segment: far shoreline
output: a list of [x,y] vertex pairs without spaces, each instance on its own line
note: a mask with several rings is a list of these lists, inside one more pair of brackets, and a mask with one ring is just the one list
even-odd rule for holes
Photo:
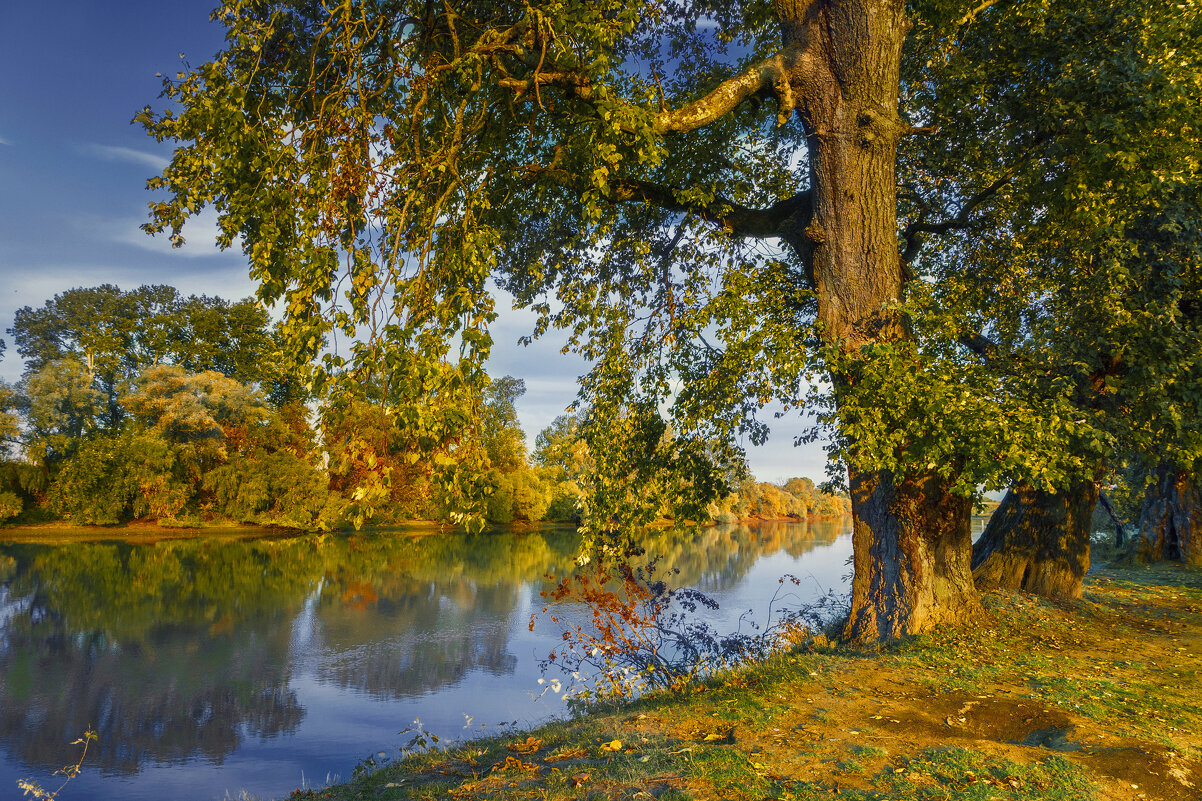
[[[143,519],[110,526],[75,524],[69,521],[48,521],[33,523],[7,523],[0,525],[0,543],[23,544],[63,544],[113,541],[134,544],[152,544],[157,542],[208,538],[221,539],[250,539],[296,537],[308,534],[352,534],[357,532],[351,526],[326,531],[221,520],[194,525]],[[360,532],[394,531],[409,536],[424,536],[465,533],[457,525],[434,521],[414,520],[363,526]],[[850,514],[832,516],[782,517],[751,516],[728,522],[710,521],[694,524],[705,528],[722,525],[756,525],[768,523],[794,523],[798,524],[836,521],[850,519]],[[574,529],[573,523],[546,521],[515,521],[510,523],[489,523],[485,531],[511,531],[517,533],[529,533],[547,529]],[[656,528],[667,528],[674,524],[672,520],[660,520],[652,525]]]

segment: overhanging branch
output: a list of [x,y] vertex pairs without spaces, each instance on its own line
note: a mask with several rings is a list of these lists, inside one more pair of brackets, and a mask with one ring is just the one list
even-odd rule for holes
[[966,332],[959,337],[959,343],[979,357],[986,363],[990,363],[996,359],[998,350],[997,344],[979,332]]
[[655,115],[653,127],[657,133],[692,131],[710,124],[724,116],[746,100],[759,94],[772,94],[779,103],[778,124],[785,124],[798,105],[789,78],[790,70],[800,54],[794,49],[787,49],[746,68],[740,73],[724,81],[703,97],[676,109],[662,111]]
[[[652,116],[652,129],[656,134],[689,132],[712,124],[752,97],[770,95],[776,98],[778,105],[777,124],[786,123],[798,106],[788,75],[799,56],[797,49],[787,49],[747,67],[736,75],[723,81],[704,96],[675,109],[660,110]],[[590,77],[582,71],[561,68],[541,58],[527,77],[505,77],[496,82],[501,86],[512,90],[520,96],[544,87],[554,87],[579,100],[591,102],[596,94]]]
[[718,196],[705,203],[680,201],[672,188],[634,179],[611,181],[612,200],[647,203],[669,211],[695,214],[700,218],[724,227],[737,237],[762,239],[786,236],[786,223],[800,212],[804,214],[812,207],[812,196],[808,189],[763,208],[752,208]]
[[919,219],[909,224],[902,233],[906,243],[902,253],[902,263],[907,263],[916,256],[926,234],[941,234],[956,230],[967,229],[972,223],[971,215],[976,208],[992,197],[1012,180],[1013,175],[1007,174],[993,182],[983,190],[966,200],[954,217],[938,222],[928,222],[924,219],[925,215],[920,215]]

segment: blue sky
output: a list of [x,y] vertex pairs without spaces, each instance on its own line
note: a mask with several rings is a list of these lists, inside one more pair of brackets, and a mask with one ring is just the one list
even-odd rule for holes
[[[213,219],[202,217],[185,227],[186,247],[173,251],[164,237],[150,238],[140,231],[151,196],[144,184],[170,158],[170,147],[156,143],[129,121],[145,104],[158,105],[159,74],[179,71],[181,52],[195,65],[208,60],[222,45],[222,30],[208,20],[217,0],[41,0],[0,4],[0,329],[11,328],[15,310],[27,305],[36,307],[63,290],[112,282],[128,290],[147,283],[172,284],[184,292],[238,299],[254,293],[243,256],[237,251],[219,252],[213,244]],[[553,338],[522,349],[516,339],[530,330],[531,317],[499,302],[503,314],[493,331],[496,344],[489,372],[524,377],[529,391],[518,407],[529,441],[572,401],[582,362],[559,354],[560,343]],[[822,479],[824,456],[817,447],[793,448],[792,441],[800,426],[777,423],[771,443],[747,452],[753,470],[761,480],[779,481],[796,474]],[[23,368],[7,334],[0,334],[10,346],[0,366],[0,378],[14,381]]]
[[[178,70],[180,51],[199,62],[219,49],[222,32],[207,21],[212,0],[171,0],[167,2],[4,2],[0,13],[0,272],[4,278],[0,296],[0,322],[9,329],[16,309],[26,305],[39,306],[56,293],[72,287],[112,282],[129,289],[148,282],[173,284],[185,291],[241,298],[253,291],[240,253],[220,253],[202,236],[174,254],[165,240],[148,238],[139,230],[150,196],[144,184],[169,158],[169,149],[153,141],[129,121],[144,104],[156,102],[160,84],[154,73]],[[11,381],[22,369],[8,335],[9,346],[0,373]]]

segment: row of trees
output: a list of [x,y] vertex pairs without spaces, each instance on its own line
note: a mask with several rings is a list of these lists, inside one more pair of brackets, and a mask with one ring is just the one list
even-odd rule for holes
[[309,525],[321,518],[329,501],[327,483],[313,461],[314,440],[300,394],[273,368],[276,345],[265,311],[251,299],[233,303],[214,297],[182,296],[171,286],[145,286],[127,293],[112,285],[65,291],[38,308],[21,308],[9,332],[26,364],[23,379],[14,387],[3,387],[7,458],[3,488],[5,518],[27,509],[33,517],[55,516],[83,523],[109,524],[140,517],[174,518],[209,510],[243,520],[265,519],[292,525]]
[[[368,474],[386,474],[386,497],[372,501],[376,522],[452,519],[467,508],[490,522],[577,521],[587,517],[595,467],[577,416],[563,415],[538,436],[533,453],[528,453],[515,407],[525,383],[509,376],[492,381],[481,393],[469,433],[436,453],[424,453],[413,432],[382,403],[361,399],[336,410],[316,411],[273,370],[278,346],[265,314],[250,300],[231,304],[218,298],[181,297],[171,287],[153,286],[126,292],[107,286],[61,292],[39,309],[21,308],[10,332],[27,364],[24,378],[15,388],[0,384],[3,431],[12,452],[0,478],[0,519],[14,517],[25,509],[87,524],[109,524],[140,518],[176,520],[209,516],[297,527],[339,527],[358,510],[356,497]],[[798,479],[783,490],[744,479],[739,491],[709,506],[699,520],[836,516],[846,511],[845,501],[818,493],[811,482]]]
[[[992,580],[1078,594],[1089,541],[1075,513],[1117,469],[1137,465],[1161,487],[1187,487],[1202,465],[1200,249],[1202,17],[1196,0],[1156,8],[1134,1],[825,0],[510,2],[388,0],[378,3],[225,3],[214,16],[227,29],[227,45],[209,62],[164,80],[164,107],[139,115],[151,136],[177,145],[172,162],[150,185],[165,192],[146,229],[178,238],[184,221],[207,203],[219,209],[224,245],[240,236],[262,299],[290,310],[281,333],[316,389],[352,397],[369,377],[406,386],[387,400],[396,415],[423,420],[422,448],[447,447],[468,424],[460,402],[482,383],[493,311],[490,278],[539,314],[535,335],[557,326],[594,366],[582,382],[590,447],[611,455],[594,478],[598,531],[654,513],[657,498],[714,499],[729,491],[732,435],[768,436],[760,411],[771,402],[811,410],[850,491],[855,522],[855,573],[848,636],[862,641],[920,631],[976,613],[969,517],[977,488],[1013,487],[1008,527],[990,535],[991,552],[1013,556]],[[1198,551],[1181,523],[1161,525],[1180,553]],[[321,352],[327,333],[354,338],[352,352]]]

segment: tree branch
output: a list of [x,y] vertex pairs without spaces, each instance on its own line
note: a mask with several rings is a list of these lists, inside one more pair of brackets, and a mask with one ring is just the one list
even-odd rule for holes
[[514,90],[519,97],[531,90],[543,86],[554,86],[579,99],[587,101],[591,99],[592,93],[592,88],[588,75],[569,71],[540,71],[535,73],[529,79],[505,78],[497,81],[497,85]]
[[[677,196],[675,189],[643,180],[615,178],[609,181],[607,199],[614,202],[646,203],[672,212],[696,215],[700,218],[728,229],[734,236],[753,239],[780,238],[791,239],[791,234],[804,231],[813,212],[812,192],[804,190],[764,208],[749,207],[718,195],[706,203],[681,201]],[[520,169],[528,179],[547,178],[563,187],[582,190],[582,179],[559,166],[561,152],[558,148],[550,165],[527,164]]]
[[906,227],[903,233],[906,244],[901,257],[904,264],[910,262],[921,247],[924,234],[942,234],[954,230],[963,230],[973,222],[970,218],[973,211],[984,202],[993,196],[1003,187],[1010,183],[1013,176],[1008,174],[996,180],[980,192],[968,199],[954,217],[937,223],[924,222],[923,215]]
[[647,203],[670,211],[695,214],[702,219],[722,226],[738,237],[760,239],[786,236],[786,222],[799,212],[804,213],[813,206],[810,190],[805,190],[765,208],[748,207],[719,196],[707,203],[681,202],[671,188],[635,179],[611,181],[612,200]]
[[1123,547],[1125,538],[1125,523],[1120,519],[1112,505],[1107,495],[1104,491],[1099,491],[1099,503],[1115,525],[1116,532],[1115,543],[1115,547]]
[[979,332],[968,332],[961,335],[959,339],[959,343],[988,363],[996,359],[998,348],[997,344]]
[[653,126],[656,133],[691,131],[706,126],[719,119],[753,96],[768,93],[776,97],[779,105],[777,124],[784,124],[791,116],[797,104],[789,79],[789,72],[801,53],[791,48],[749,66],[740,73],[724,81],[703,97],[677,109],[662,111],[655,115]]
[[998,2],[1000,0],[983,0],[979,5],[967,11],[956,24],[957,29],[973,24],[983,13]]
[[[778,102],[778,125],[787,122],[798,105],[788,75],[800,54],[796,49],[787,49],[747,67],[742,72],[725,80],[703,97],[675,109],[663,109],[652,115],[652,129],[656,134],[688,132],[704,127],[720,119],[746,100],[759,95],[772,95]],[[519,96],[543,86],[553,86],[576,98],[587,102],[593,99],[593,86],[590,77],[582,71],[558,69],[553,63],[544,70],[532,64],[533,72],[526,78],[502,78],[496,84],[515,91]]]

